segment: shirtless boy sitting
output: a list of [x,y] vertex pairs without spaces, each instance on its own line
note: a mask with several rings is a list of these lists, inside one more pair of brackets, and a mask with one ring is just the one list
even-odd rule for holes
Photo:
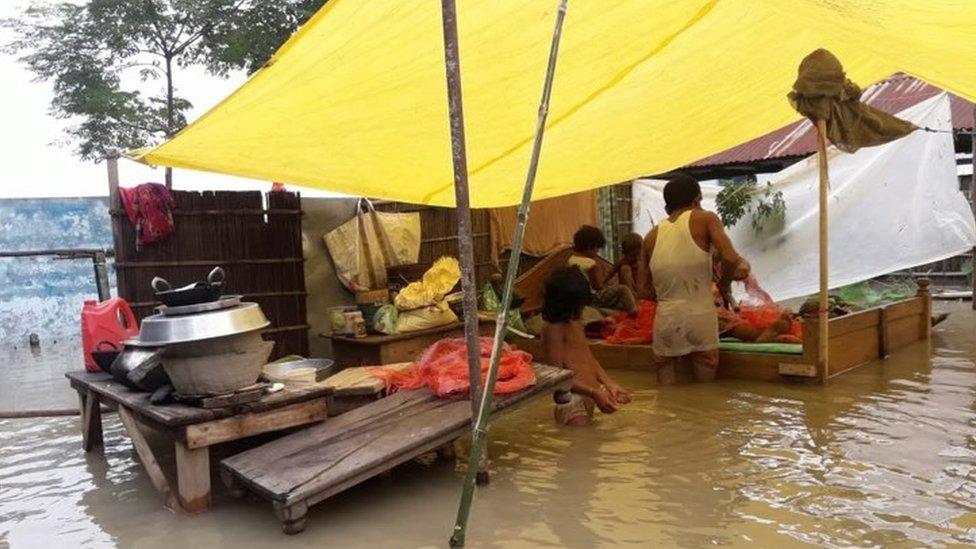
[[574,382],[570,392],[557,392],[554,396],[556,403],[555,417],[558,422],[568,425],[588,425],[591,421],[594,405],[605,413],[614,413],[620,405],[630,402],[630,394],[609,377],[589,349],[580,318],[583,308],[591,299],[590,285],[580,270],[574,266],[554,271],[546,282],[543,312],[543,319],[547,322],[542,332],[542,342],[546,363],[571,369],[574,373]]

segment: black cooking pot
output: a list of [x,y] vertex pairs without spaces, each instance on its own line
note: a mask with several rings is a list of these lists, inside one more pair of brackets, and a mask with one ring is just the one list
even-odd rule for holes
[[155,292],[156,298],[168,307],[177,307],[212,302],[221,298],[225,274],[222,268],[216,266],[209,274],[206,282],[197,282],[174,290],[167,280],[156,276],[150,283]]
[[117,345],[107,340],[101,340],[96,346],[95,350],[90,353],[93,360],[99,367],[103,371],[107,373],[111,373],[110,369],[112,364],[121,352]]

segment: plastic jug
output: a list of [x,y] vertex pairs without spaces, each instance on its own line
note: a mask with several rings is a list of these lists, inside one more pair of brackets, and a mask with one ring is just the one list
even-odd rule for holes
[[135,337],[139,331],[137,321],[129,305],[124,299],[117,297],[101,302],[90,300],[85,301],[81,314],[81,329],[85,368],[92,373],[101,371],[91,356],[92,351],[96,350],[99,344],[104,341],[110,342],[120,349],[124,340]]

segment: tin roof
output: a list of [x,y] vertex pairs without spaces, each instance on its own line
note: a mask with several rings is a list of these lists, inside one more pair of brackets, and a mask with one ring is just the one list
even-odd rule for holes
[[[807,119],[803,119],[767,134],[690,164],[688,167],[703,167],[750,163],[781,158],[802,157],[815,153],[817,146],[816,133],[812,124]],[[941,89],[907,75],[896,75],[873,85],[864,90],[862,98],[866,103],[891,113],[896,113],[940,93]],[[950,93],[950,100],[954,130],[971,130],[973,126],[974,104]]]

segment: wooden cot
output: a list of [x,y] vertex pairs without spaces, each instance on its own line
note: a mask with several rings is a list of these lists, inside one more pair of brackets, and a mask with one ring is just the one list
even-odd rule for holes
[[[802,354],[766,353],[724,350],[720,352],[719,377],[768,381],[825,383],[829,379],[864,364],[886,357],[891,353],[912,343],[931,338],[931,298],[928,279],[919,279],[916,297],[835,318],[829,320],[828,371],[822,371],[819,353],[818,319],[814,316],[803,320]],[[525,299],[523,313],[532,314],[541,309],[544,284],[550,273],[565,264],[572,250],[566,248],[554,252],[516,280],[515,288]],[[644,370],[652,370],[653,352],[650,345],[613,345],[595,339],[590,345],[592,352],[604,367]],[[511,342],[539,359],[543,357],[541,341],[513,337]]]

